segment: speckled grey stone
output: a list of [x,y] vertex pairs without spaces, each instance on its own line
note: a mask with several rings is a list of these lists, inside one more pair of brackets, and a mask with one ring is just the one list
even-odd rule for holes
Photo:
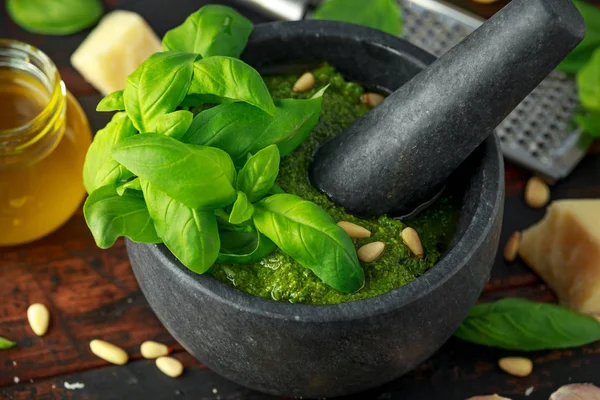
[[[476,301],[488,277],[498,245],[504,198],[504,175],[502,159],[496,139],[490,136],[472,155],[453,179],[451,186],[462,203],[459,226],[449,250],[434,268],[410,284],[375,298],[337,305],[311,306],[276,302],[248,295],[223,284],[208,275],[196,275],[181,265],[164,246],[136,244],[126,241],[133,270],[152,309],[173,336],[187,351],[209,367],[229,379],[254,389],[283,396],[329,397],[358,392],[390,381],[409,371],[434,353],[451,335]],[[393,91],[406,82],[435,58],[397,38],[366,28],[333,22],[304,21],[289,23],[276,23],[258,26],[251,37],[244,59],[260,69],[297,62],[328,61],[349,77],[370,86]]]
[[310,174],[311,182],[348,211],[357,215],[374,216],[385,214],[400,216],[408,214],[438,192],[448,177],[495,128],[559,63],[583,38],[585,31],[583,19],[570,0],[514,0],[492,18],[406,85],[391,95],[381,104],[340,135],[324,145],[316,152]]

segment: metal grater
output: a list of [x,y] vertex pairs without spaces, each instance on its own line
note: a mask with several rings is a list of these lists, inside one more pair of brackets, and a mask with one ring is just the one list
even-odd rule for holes
[[[576,82],[561,71],[553,71],[498,127],[496,131],[501,143],[502,150],[506,158],[545,176],[553,181],[566,177],[584,156],[587,150],[580,145],[581,130],[577,129],[573,130],[570,122],[576,109],[579,105]],[[404,18],[403,38],[439,57],[463,39],[482,24],[484,19],[466,12],[456,7],[437,0],[399,0],[399,5],[402,9]],[[279,19],[298,19],[310,13],[309,9],[314,0],[246,0],[246,2],[258,7]]]

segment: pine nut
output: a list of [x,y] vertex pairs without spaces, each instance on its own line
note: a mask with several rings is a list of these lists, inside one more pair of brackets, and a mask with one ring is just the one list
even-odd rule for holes
[[169,348],[164,344],[152,341],[146,341],[141,344],[140,349],[142,356],[147,359],[153,359],[157,358],[161,356],[165,356],[169,354]]
[[156,365],[161,372],[170,377],[174,378],[180,376],[183,372],[184,367],[182,363],[178,360],[172,357],[162,356],[156,359]]
[[571,384],[565,385],[561,387],[555,392],[550,396],[549,400],[595,400],[600,399],[600,388],[590,383],[585,383],[583,384]]
[[531,360],[527,358],[521,357],[504,357],[506,358],[501,358],[498,362],[499,367],[506,372],[514,376],[525,377],[531,374],[533,369],[533,364]]
[[360,239],[368,238],[371,236],[371,232],[367,229],[359,225],[346,221],[338,221],[337,225],[344,229],[351,238]]
[[128,354],[121,348],[108,342],[101,340],[94,339],[90,343],[90,348],[93,354],[102,359],[111,363],[118,365],[123,365],[127,363],[128,359]]
[[385,243],[379,241],[375,242],[369,243],[360,247],[357,251],[358,258],[362,261],[366,263],[371,263],[375,261],[380,258],[384,251],[385,247]]
[[505,247],[504,252],[504,257],[507,262],[513,262],[516,258],[519,249],[521,237],[521,233],[517,231],[512,234],[508,240]]
[[424,258],[424,253],[422,244],[418,234],[413,228],[407,227],[401,232],[401,236],[404,242],[415,256],[418,258]]
[[375,107],[385,100],[385,98],[383,95],[376,93],[364,93],[361,97],[361,101],[365,104],[369,106],[370,108],[374,108]]
[[550,188],[541,178],[533,176],[535,177],[530,178],[526,185],[525,192],[525,200],[528,205],[533,208],[541,208],[545,206],[549,202],[550,198]]
[[315,83],[315,79],[313,74],[310,72],[306,72],[297,80],[293,86],[293,91],[299,93],[305,92],[313,88]]
[[28,321],[33,332],[38,336],[44,336],[47,332],[49,326],[50,318],[50,314],[48,308],[44,304],[38,303],[34,303],[28,307],[27,314]]

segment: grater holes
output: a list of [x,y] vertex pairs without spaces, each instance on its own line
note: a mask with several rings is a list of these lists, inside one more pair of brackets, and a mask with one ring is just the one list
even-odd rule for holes
[[[516,159],[526,162],[536,159],[536,165],[541,165],[539,172],[557,171],[572,167],[573,162],[569,160],[562,160],[560,154],[555,154],[554,149],[560,148],[572,133],[565,131],[569,125],[574,111],[579,105],[576,82],[570,77],[559,71],[553,71],[531,92],[515,110],[509,114],[496,130],[504,151]],[[405,39],[437,56],[442,55],[472,32],[473,28],[450,16],[420,6],[410,0],[401,1],[405,15]]]

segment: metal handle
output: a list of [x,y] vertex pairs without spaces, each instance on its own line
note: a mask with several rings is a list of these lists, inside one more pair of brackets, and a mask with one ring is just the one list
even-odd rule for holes
[[279,20],[288,20],[290,21],[303,19],[309,7],[315,1],[307,0],[238,0],[240,2],[257,9]]

